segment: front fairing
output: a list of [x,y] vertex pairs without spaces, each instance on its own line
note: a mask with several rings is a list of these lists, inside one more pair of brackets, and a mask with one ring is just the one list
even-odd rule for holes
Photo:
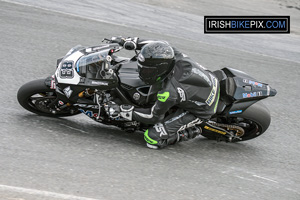
[[102,45],[94,47],[90,47],[86,48],[80,45],[76,46],[69,50],[67,54],[61,59],[57,67],[55,74],[56,79],[58,84],[64,84],[77,85],[80,83],[81,79],[85,77],[86,73],[89,68],[92,73],[103,63],[107,65],[106,68],[107,70],[109,67],[109,52],[113,49],[117,48],[118,46],[114,44],[108,45]]
[[78,95],[81,92],[87,89],[87,88],[99,90],[108,90],[117,87],[118,79],[110,63],[112,59],[109,54],[114,50],[115,45],[103,45],[96,47],[82,48],[84,47],[73,48],[66,54],[59,64],[55,73],[55,80],[57,87],[60,93],[65,95],[70,101],[75,102],[77,101]]
[[76,72],[75,68],[75,64],[79,58],[83,56],[85,54],[80,51],[74,51],[76,52],[66,54],[66,55],[59,64],[56,70],[55,75],[56,79],[58,84],[66,84],[77,85],[80,81],[80,75]]

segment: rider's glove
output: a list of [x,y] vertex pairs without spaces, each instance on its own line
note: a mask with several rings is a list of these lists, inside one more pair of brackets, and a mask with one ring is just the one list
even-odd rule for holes
[[117,43],[121,46],[124,46],[125,40],[126,39],[120,36],[117,37],[112,37],[110,41],[110,43]]
[[121,113],[120,111],[120,116],[129,121],[132,121],[132,114],[134,107],[135,106],[129,105],[121,105],[120,107]]
[[136,46],[138,38],[136,37],[134,38],[130,38],[126,39],[124,45],[123,45],[125,49],[130,50],[135,50],[137,48],[137,44]]

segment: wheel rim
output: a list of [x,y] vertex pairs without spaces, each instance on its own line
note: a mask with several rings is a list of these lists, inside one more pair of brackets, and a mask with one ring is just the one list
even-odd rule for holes
[[240,127],[244,129],[245,133],[242,137],[243,140],[245,140],[259,136],[262,132],[261,133],[261,128],[259,124],[252,120],[241,118],[236,118],[235,120],[239,121],[236,123],[232,123],[232,124]]
[[[33,109],[39,112],[45,113],[48,114],[68,114],[70,113],[70,109],[66,108],[62,110],[52,109],[49,106],[49,104],[54,103],[52,102],[56,101],[57,96],[56,95],[54,92],[42,92],[38,93],[35,93],[28,97],[28,105]],[[53,112],[54,111],[56,112]]]

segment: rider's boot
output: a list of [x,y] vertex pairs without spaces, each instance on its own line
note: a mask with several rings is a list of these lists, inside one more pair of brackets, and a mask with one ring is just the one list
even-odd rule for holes
[[147,147],[151,148],[152,149],[160,149],[165,147],[169,145],[173,145],[179,142],[186,141],[194,138],[198,135],[201,134],[201,128],[194,126],[189,128],[188,128],[170,136],[166,139],[159,138],[152,134],[151,133],[149,137],[148,130],[145,133],[145,137],[144,137],[147,142]]

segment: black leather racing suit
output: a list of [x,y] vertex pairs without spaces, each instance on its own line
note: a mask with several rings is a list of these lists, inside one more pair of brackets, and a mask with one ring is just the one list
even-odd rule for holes
[[[162,146],[163,141],[171,138],[171,143],[174,143],[178,136],[178,132],[195,125],[201,123],[202,120],[209,119],[216,111],[220,93],[218,79],[210,72],[173,47],[175,55],[175,63],[174,70],[164,82],[161,89],[157,95],[157,99],[154,105],[151,109],[147,109],[135,108],[133,112],[133,120],[148,124],[156,124],[153,128],[148,129],[145,133],[145,138],[146,142],[152,145]],[[174,113],[165,118],[165,114],[174,106],[180,108]],[[139,49],[150,41],[138,40],[137,49]]]

